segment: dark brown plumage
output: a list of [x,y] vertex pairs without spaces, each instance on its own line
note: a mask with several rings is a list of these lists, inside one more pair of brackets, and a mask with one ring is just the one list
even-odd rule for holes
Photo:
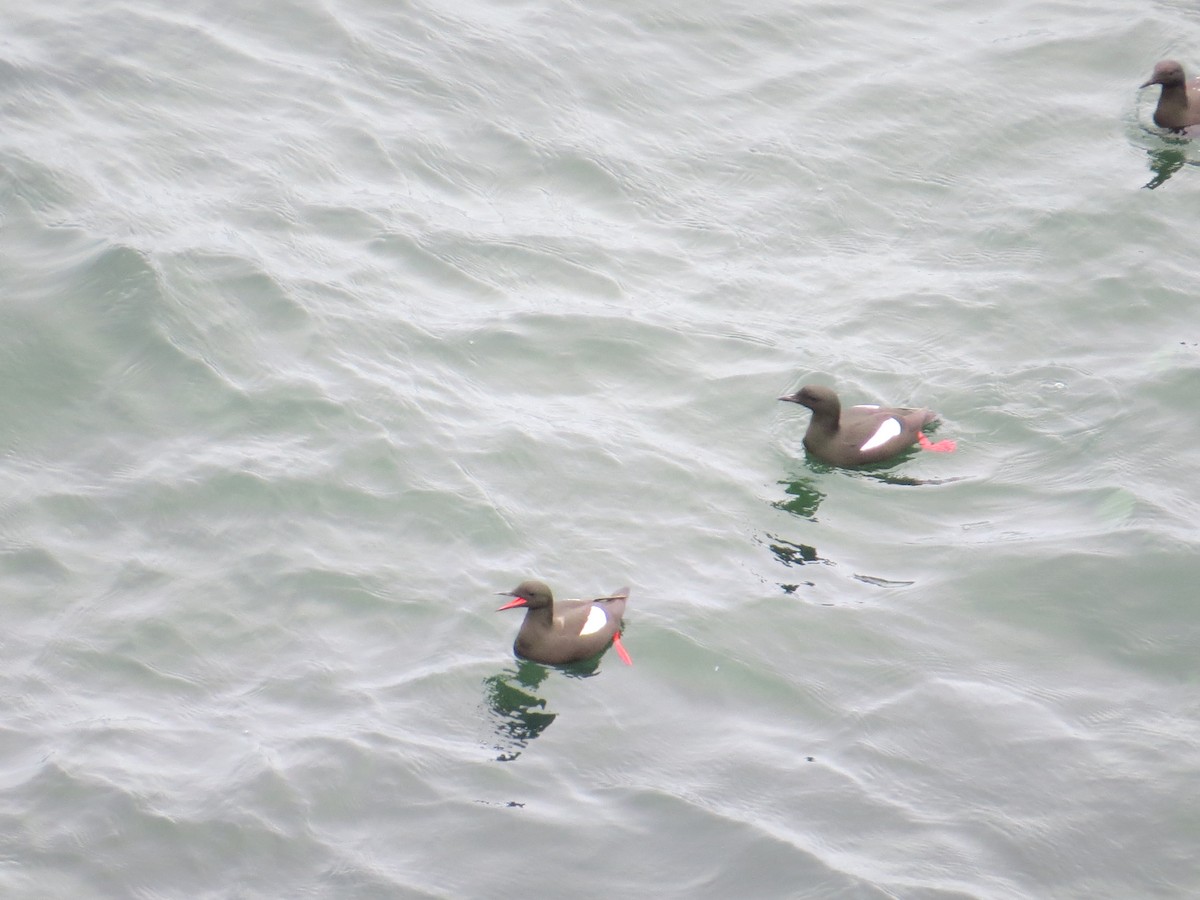
[[536,662],[555,665],[586,660],[601,654],[614,641],[618,642],[618,651],[628,663],[628,658],[619,643],[623,615],[629,591],[628,587],[621,588],[609,596],[590,600],[571,599],[554,601],[550,588],[543,582],[528,579],[511,591],[499,593],[515,598],[499,609],[525,607],[526,613],[513,647],[516,655]]
[[1188,83],[1182,64],[1174,60],[1162,60],[1155,65],[1151,78],[1141,85],[1142,89],[1157,84],[1162,88],[1153,117],[1155,125],[1178,132],[1200,123],[1200,78]]
[[874,406],[857,406],[842,408],[837,394],[827,386],[805,385],[795,394],[780,396],[779,400],[797,403],[812,410],[812,417],[804,438],[805,448],[817,459],[836,466],[853,467],[883,461],[902,452],[920,439],[921,428],[936,419],[936,414],[927,409],[893,408]]

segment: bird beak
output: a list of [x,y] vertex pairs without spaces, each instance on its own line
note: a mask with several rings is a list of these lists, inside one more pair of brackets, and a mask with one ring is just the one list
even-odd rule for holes
[[795,402],[799,403],[798,395],[795,394],[791,395],[786,395],[776,398],[781,401]]
[[496,611],[501,611],[518,607],[526,606],[528,602],[525,598],[515,595],[510,592],[497,592],[497,596],[506,596],[515,597],[512,601],[498,608]]
[[1141,85],[1139,89],[1143,89],[1157,83],[1153,77]]

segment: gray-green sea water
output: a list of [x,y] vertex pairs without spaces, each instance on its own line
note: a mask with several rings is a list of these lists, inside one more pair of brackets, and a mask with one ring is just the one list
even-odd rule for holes
[[[826,3],[291,0],[273,4],[65,3],[0,7],[0,894],[3,898],[1168,898],[1200,896],[1199,330],[1196,299],[1200,148],[1150,125],[1156,89],[1138,90],[1158,58],[1175,57],[1200,73],[1200,11],[1181,3]],[[884,469],[851,473],[807,461],[800,443],[809,413],[775,398],[809,380],[834,385],[847,401],[931,405],[955,454],[913,453]],[[510,649],[521,614],[495,612],[498,591],[541,577],[561,596],[595,596],[630,584],[626,667],[610,652],[592,673],[518,664]]]

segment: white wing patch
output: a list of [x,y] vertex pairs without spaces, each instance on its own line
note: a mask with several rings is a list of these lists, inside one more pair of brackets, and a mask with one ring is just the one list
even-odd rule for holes
[[867,451],[880,446],[901,433],[902,425],[900,421],[892,416],[882,422],[872,437],[860,447],[860,451]]
[[881,408],[876,404],[864,404],[858,405],[852,408],[861,409],[868,409],[875,410]]
[[580,636],[592,634],[602,630],[606,625],[608,620],[606,614],[600,607],[594,605],[590,608],[588,616],[579,633]]

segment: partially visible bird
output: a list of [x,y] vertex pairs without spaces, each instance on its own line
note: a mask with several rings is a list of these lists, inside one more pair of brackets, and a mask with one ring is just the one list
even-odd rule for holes
[[1164,60],[1156,63],[1151,78],[1140,86],[1144,88],[1157,84],[1162,87],[1153,118],[1156,125],[1174,131],[1181,131],[1191,126],[1200,124],[1200,79],[1194,79],[1189,83],[1186,78],[1183,66],[1175,60]]

